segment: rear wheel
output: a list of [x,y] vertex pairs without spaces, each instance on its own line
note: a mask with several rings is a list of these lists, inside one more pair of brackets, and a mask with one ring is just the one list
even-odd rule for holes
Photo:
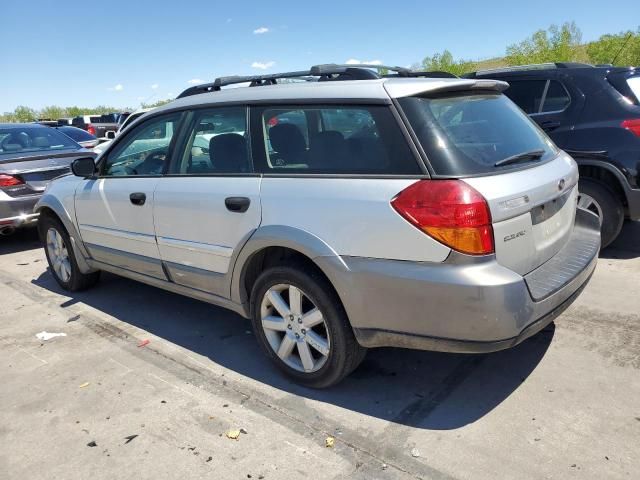
[[581,178],[579,184],[578,206],[582,208],[590,211],[599,217],[601,226],[601,246],[604,248],[611,244],[618,236],[622,228],[624,220],[624,207],[622,202],[610,188],[605,184],[599,181],[588,178]]
[[259,276],[253,288],[251,298],[253,327],[262,349],[278,368],[297,382],[315,388],[323,388],[336,384],[357,367],[367,351],[357,343],[343,307],[329,283],[320,275],[315,272],[308,273],[294,266],[279,266],[268,269]]
[[45,216],[39,220],[40,224],[39,227],[43,235],[46,256],[52,273],[58,284],[64,289],[70,291],[79,291],[93,286],[99,279],[100,271],[85,274],[80,271],[73,253],[70,238],[64,226],[56,219],[49,216]]

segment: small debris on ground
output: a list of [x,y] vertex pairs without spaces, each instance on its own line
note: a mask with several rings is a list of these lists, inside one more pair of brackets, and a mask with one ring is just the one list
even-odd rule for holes
[[388,468],[388,465],[385,463],[382,464],[382,469],[385,470]]
[[212,460],[212,456],[209,456],[206,460],[206,462],[210,462]]
[[160,404],[161,403],[162,404],[166,404],[167,402],[165,400],[161,400]]
[[330,436],[325,439],[325,447],[328,448],[333,448],[335,444],[335,438]]
[[47,341],[53,338],[60,337],[65,337],[68,335],[65,333],[52,333],[44,331],[40,332],[35,335],[39,340],[43,341]]
[[241,432],[239,431],[241,430],[228,430],[225,435],[226,435],[227,438],[235,440],[238,440],[239,437]]
[[97,447],[97,443],[94,441],[92,441],[87,444],[88,447]]
[[69,323],[74,322],[80,319],[80,315],[76,315],[68,319],[66,323]]
[[88,382],[86,382],[84,383],[80,385],[79,384],[79,388],[85,388],[89,386],[91,384]]
[[242,428],[239,429],[241,430],[239,430],[241,434],[248,434],[248,431],[246,429]]
[[129,443],[139,435],[135,434],[132,434],[134,435],[131,435],[124,437],[126,441],[125,444],[127,444]]
[[140,342],[139,342],[137,346],[139,347],[143,347],[149,344],[151,340],[145,339]]
[[411,453],[411,456],[415,458],[420,457],[420,452],[417,448],[413,448],[410,453]]

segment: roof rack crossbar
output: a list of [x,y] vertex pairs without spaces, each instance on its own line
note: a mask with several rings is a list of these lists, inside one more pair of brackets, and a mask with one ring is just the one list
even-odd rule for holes
[[402,67],[377,64],[362,64],[321,64],[312,66],[310,70],[311,75],[316,76],[325,76],[345,73],[348,69],[359,68],[374,69],[391,71],[400,73],[401,72],[410,72],[410,69]]
[[278,79],[302,78],[310,76],[310,71],[295,71],[293,72],[287,72],[263,75],[233,76],[228,76],[216,78],[213,83],[214,86],[221,87],[235,84],[244,83],[256,84],[251,86],[276,84]]

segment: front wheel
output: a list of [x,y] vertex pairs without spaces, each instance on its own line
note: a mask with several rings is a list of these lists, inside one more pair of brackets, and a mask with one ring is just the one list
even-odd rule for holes
[[48,263],[54,278],[61,287],[68,291],[75,291],[82,290],[94,285],[99,279],[100,271],[85,274],[80,271],[73,253],[70,238],[64,226],[56,219],[49,217],[45,217],[39,220],[40,223],[39,228],[43,234],[45,251]]
[[578,206],[582,208],[590,211],[599,217],[601,226],[601,247],[604,248],[611,244],[618,236],[622,228],[624,220],[624,207],[621,201],[611,189],[605,184],[599,181],[588,178],[582,178],[579,182]]
[[258,277],[252,291],[251,299],[253,327],[262,349],[278,368],[298,383],[315,388],[324,388],[336,384],[357,367],[367,351],[357,343],[343,307],[329,282],[316,272],[305,272],[302,267],[280,266],[266,270]]

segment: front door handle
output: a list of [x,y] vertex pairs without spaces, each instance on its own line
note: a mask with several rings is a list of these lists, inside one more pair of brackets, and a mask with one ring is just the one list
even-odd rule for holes
[[239,213],[243,213],[247,211],[250,205],[250,199],[246,197],[227,197],[225,200],[225,206],[229,211]]
[[144,205],[146,201],[146,194],[141,192],[133,192],[135,193],[131,193],[129,197],[132,204],[140,206]]

